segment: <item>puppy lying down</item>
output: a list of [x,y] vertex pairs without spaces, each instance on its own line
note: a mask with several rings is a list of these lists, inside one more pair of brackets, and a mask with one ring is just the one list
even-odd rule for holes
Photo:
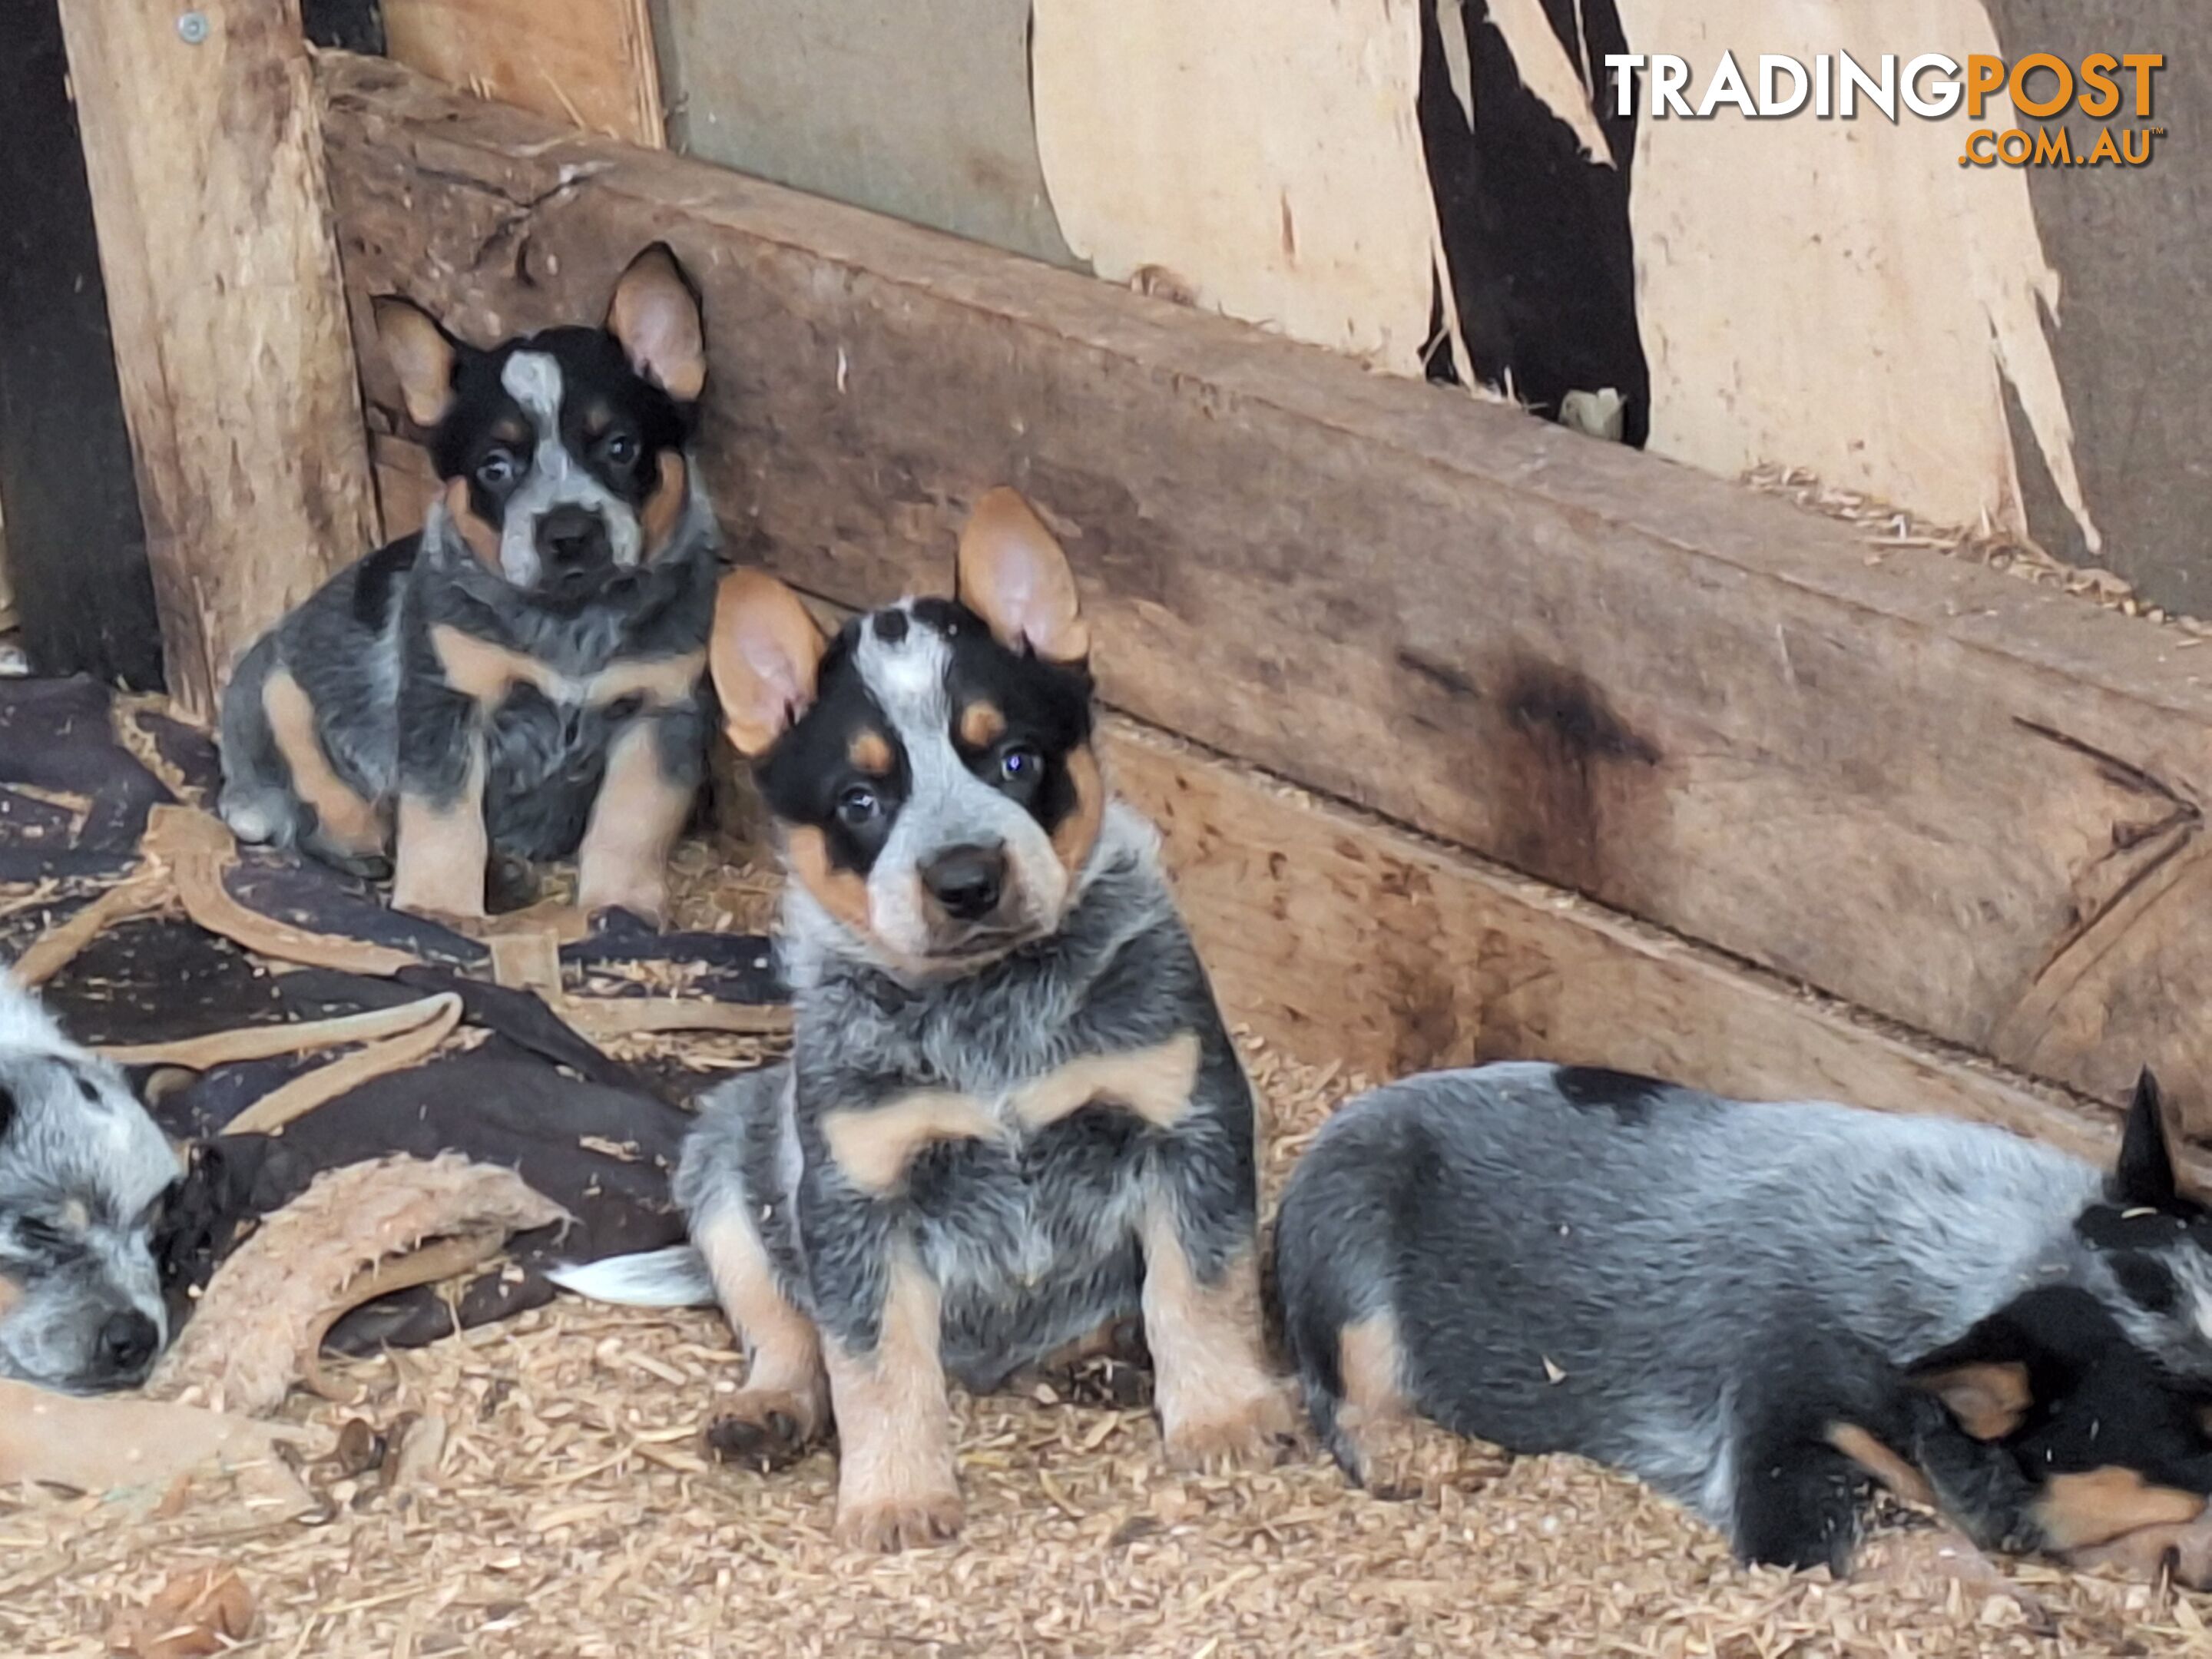
[[1290,1344],[1317,1431],[1350,1477],[1374,1486],[1395,1484],[1424,1419],[1523,1452],[1576,1452],[1635,1474],[1720,1526],[1744,1559],[1794,1566],[1845,1565],[1869,1475],[1936,1503],[1983,1546],[2148,1565],[2184,1538],[2212,1490],[2212,1449],[2196,1414],[2212,1393],[2212,1214],[2179,1194],[2153,1082],[2140,1085],[2114,1173],[1988,1126],[1811,1103],[1753,1105],[1607,1071],[1512,1063],[1415,1077],[1352,1101],[1326,1126],[1292,1176],[1277,1224],[1277,1273]]
[[179,1176],[179,1163],[165,1137],[115,1068],[70,1040],[35,999],[0,973],[0,1376],[80,1394],[131,1387],[143,1381],[164,1346],[168,1330],[150,1238],[164,1199]]

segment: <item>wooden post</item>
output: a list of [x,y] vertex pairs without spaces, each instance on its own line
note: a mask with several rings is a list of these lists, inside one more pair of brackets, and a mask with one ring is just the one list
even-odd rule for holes
[[374,545],[380,530],[325,177],[316,99],[295,0],[62,0],[60,9],[79,112],[125,416],[130,428],[171,692],[185,712],[205,718],[238,652],[333,569]]

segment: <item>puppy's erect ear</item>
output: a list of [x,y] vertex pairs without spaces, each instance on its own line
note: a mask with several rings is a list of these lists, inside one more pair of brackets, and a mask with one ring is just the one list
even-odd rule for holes
[[2123,1143],[2110,1184],[2111,1200],[2124,1207],[2165,1208],[2177,1203],[2179,1193],[2159,1086],[2148,1067],[2141,1072],[2124,1125]]
[[703,388],[706,369],[702,313],[699,296],[667,244],[655,242],[635,257],[617,283],[605,327],[621,343],[635,371],[683,403],[696,402]]
[[760,757],[805,712],[816,698],[817,671],[827,643],[795,592],[774,577],[758,570],[740,569],[723,577],[718,592],[710,652],[710,669],[728,734],[739,752],[750,759]]
[[988,492],[978,501],[962,532],[957,556],[956,590],[957,598],[984,619],[1000,642],[1015,651],[1030,651],[1047,661],[1066,665],[1082,662],[1090,653],[1089,628],[1080,614],[1076,585],[1061,547],[1029,504],[1014,489],[1000,486]]
[[422,428],[435,428],[451,409],[453,394],[453,379],[464,349],[426,310],[400,295],[381,295],[372,300],[372,310],[381,347],[398,379],[409,417]]

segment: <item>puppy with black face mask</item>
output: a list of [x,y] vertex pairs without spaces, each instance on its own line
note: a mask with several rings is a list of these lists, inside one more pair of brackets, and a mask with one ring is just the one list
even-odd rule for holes
[[1088,631],[1061,550],[1019,496],[1000,489],[980,501],[960,542],[956,599],[915,599],[856,619],[825,641],[793,592],[757,572],[727,578],[717,617],[712,667],[727,725],[779,825],[787,878],[781,951],[796,1016],[792,1064],[737,1081],[708,1099],[675,1180],[695,1248],[596,1264],[558,1277],[585,1293],[643,1304],[718,1297],[751,1354],[746,1384],[716,1431],[724,1449],[764,1467],[796,1456],[835,1419],[840,1447],[839,1534],[862,1547],[899,1548],[951,1536],[962,1518],[945,1391],[948,1375],[982,1389],[1125,1317],[1140,1315],[1157,1370],[1157,1401],[1170,1459],[1206,1466],[1269,1455],[1292,1418],[1261,1352],[1255,1098],[1160,867],[1153,829],[1110,794],[1094,748]]
[[359,874],[394,873],[394,902],[409,910],[463,920],[483,916],[491,856],[579,859],[579,905],[586,911],[619,908],[658,923],[665,903],[665,861],[702,778],[708,720],[702,675],[718,568],[715,528],[689,452],[706,362],[697,295],[668,248],[656,244],[622,274],[603,327],[557,327],[480,350],[459,341],[422,309],[398,296],[375,301],[377,332],[444,486],[420,534],[401,538],[343,571],[258,641],[241,660],[223,698],[223,817],[241,840],[295,845]]
[[88,1393],[132,1387],[143,1380],[167,1341],[167,1326],[152,1241],[162,1206],[181,1170],[173,1149],[115,1067],[70,1041],[35,999],[0,974],[0,1376],[69,1392]]

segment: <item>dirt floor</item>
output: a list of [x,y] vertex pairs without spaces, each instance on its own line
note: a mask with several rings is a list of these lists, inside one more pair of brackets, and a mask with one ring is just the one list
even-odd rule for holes
[[[1607,1656],[1911,1656],[2212,1653],[2197,1599],[2017,1563],[1972,1587],[1923,1569],[1930,1534],[1913,1516],[1889,1514],[1853,1582],[1736,1568],[1716,1534],[1634,1485],[1570,1458],[1509,1459],[1470,1446],[1437,1494],[1393,1504],[1352,1492],[1317,1457],[1245,1478],[1188,1478],[1165,1470],[1151,1416],[1022,1395],[956,1401],[969,1528],[956,1546],[891,1559],[851,1555],[830,1542],[835,1464],[827,1454],[769,1479],[705,1462],[699,1430],[741,1374],[726,1328],[711,1314],[656,1315],[564,1303],[465,1338],[336,1369],[362,1392],[351,1407],[294,1395],[289,1415],[335,1433],[353,1420],[418,1451],[356,1474],[335,1459],[308,1468],[324,1516],[271,1523],[233,1494],[201,1486],[144,1507],[29,1492],[0,1495],[0,1654],[91,1656],[164,1585],[203,1569],[234,1570],[257,1613],[246,1653],[392,1659],[427,1656],[988,1655]],[[1252,1052],[1273,1115],[1271,1183],[1329,1108],[1358,1084]]]

